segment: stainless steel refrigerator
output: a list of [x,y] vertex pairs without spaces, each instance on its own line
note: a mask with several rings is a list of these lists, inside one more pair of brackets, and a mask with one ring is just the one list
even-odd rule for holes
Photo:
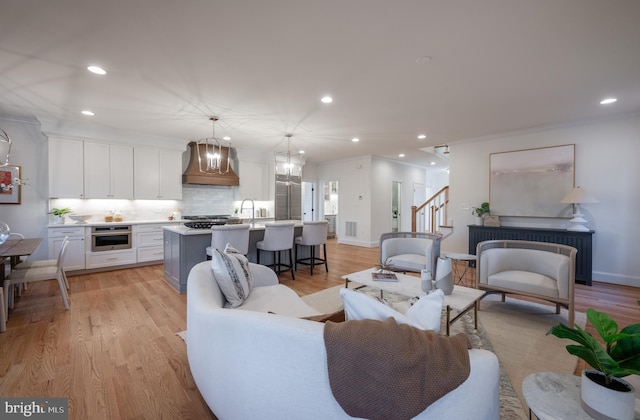
[[302,186],[301,177],[297,176],[276,175],[275,188],[275,220],[301,220],[302,216]]

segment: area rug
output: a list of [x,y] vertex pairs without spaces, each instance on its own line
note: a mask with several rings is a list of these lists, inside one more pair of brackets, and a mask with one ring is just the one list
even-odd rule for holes
[[[465,315],[452,326],[451,334],[463,332],[471,338],[475,348],[483,348],[494,352],[499,358],[501,369],[501,388],[500,393],[501,419],[516,419],[525,418],[526,403],[522,397],[521,384],[525,377],[534,372],[546,371],[573,374],[576,368],[578,360],[575,356],[568,354],[565,348],[568,342],[545,333],[555,324],[568,320],[566,309],[555,315],[555,307],[507,297],[506,302],[501,302],[499,295],[490,295],[481,300],[478,331],[474,330],[472,314]],[[307,303],[322,312],[332,312],[341,308],[339,289],[343,286],[338,286],[302,297]],[[387,304],[402,312],[406,310],[410,304],[406,299],[386,292],[383,297]],[[584,328],[587,316],[583,313],[575,313],[576,323]],[[379,291],[366,287],[359,290],[379,299]]]

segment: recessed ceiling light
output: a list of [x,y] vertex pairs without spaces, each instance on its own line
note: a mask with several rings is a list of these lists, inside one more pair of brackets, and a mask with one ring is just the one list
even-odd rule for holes
[[300,150],[299,153],[299,154],[303,154],[306,152],[304,150]]
[[352,137],[352,142],[359,142],[360,140],[359,138],[355,137],[353,139]]
[[105,75],[106,73],[106,71],[102,68],[101,67],[92,65],[93,66],[88,66],[87,69],[91,72],[100,75]]
[[94,116],[95,114],[95,113],[89,110],[85,110],[81,111],[82,114],[88,116]]
[[615,103],[618,100],[615,98],[607,98],[600,101],[600,104],[604,105],[609,104]]
[[228,141],[232,140],[231,139],[229,136],[225,136],[224,135],[223,140]]
[[321,102],[325,103],[326,104],[331,103],[333,102],[333,98],[330,96],[325,96],[321,98]]
[[425,139],[427,136],[424,134],[420,134],[416,137],[419,139]]
[[400,153],[398,156],[398,157],[402,157],[400,158],[405,157],[405,154],[404,153]]
[[430,164],[431,165],[436,165],[436,162],[435,161],[431,161]]

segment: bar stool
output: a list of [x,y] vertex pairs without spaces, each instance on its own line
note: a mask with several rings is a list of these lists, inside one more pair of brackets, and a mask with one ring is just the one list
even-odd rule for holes
[[[295,270],[297,270],[297,264],[310,265],[310,274],[313,275],[313,270],[315,265],[325,264],[325,271],[328,272],[328,268],[326,252],[326,245],[328,229],[328,221],[325,220],[321,221],[307,221],[303,222],[302,236],[295,237],[295,253],[296,257],[295,264]],[[300,258],[298,257],[298,245],[306,246],[310,247],[310,257]],[[318,246],[323,244],[323,254],[324,258],[316,257],[316,246]]]
[[[278,274],[284,271],[291,270],[292,279],[295,280],[293,267],[294,261],[292,257],[292,253],[294,237],[294,222],[290,223],[265,223],[264,240],[256,242],[257,254],[257,263],[260,264],[260,259],[261,251],[269,251],[274,252],[273,264],[267,265],[272,268]],[[281,262],[281,251],[289,250],[289,264],[285,264]],[[283,271],[282,266],[286,268]]]
[[227,243],[229,243],[243,255],[247,255],[249,246],[249,234],[250,224],[228,224],[226,225],[214,225],[211,227],[212,235],[211,246],[206,247],[207,260],[211,259],[213,249],[225,249]]

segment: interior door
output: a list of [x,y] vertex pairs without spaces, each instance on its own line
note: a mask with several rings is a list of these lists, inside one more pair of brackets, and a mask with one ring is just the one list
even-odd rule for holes
[[398,181],[392,181],[392,186],[391,209],[391,231],[396,232],[400,231],[401,225],[401,195],[402,183]]

